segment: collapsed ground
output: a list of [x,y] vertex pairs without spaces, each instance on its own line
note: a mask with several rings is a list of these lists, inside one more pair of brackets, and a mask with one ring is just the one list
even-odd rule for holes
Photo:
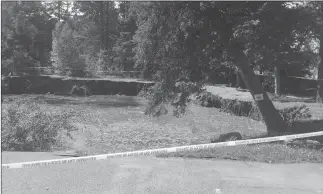
[[[53,148],[53,150],[62,149],[74,149],[81,155],[87,155],[118,152],[197,144],[210,143],[210,139],[221,134],[235,131],[241,133],[244,139],[263,136],[267,133],[264,123],[244,117],[235,116],[222,112],[214,108],[206,108],[194,104],[190,104],[186,113],[182,118],[176,118],[170,114],[155,118],[144,115],[146,100],[138,97],[117,96],[66,97],[50,95],[4,95],[3,111],[11,104],[17,101],[25,100],[38,103],[42,110],[54,113],[67,112],[73,112],[74,116],[69,121],[77,129],[72,134],[73,140],[65,136],[62,146]],[[318,150],[308,149],[301,148],[301,149],[292,148],[282,144],[277,143],[273,144],[267,144],[231,147],[191,152],[171,154],[163,157],[175,156],[180,157],[213,158],[256,161],[274,163],[313,162],[323,162],[323,152]],[[298,104],[306,104],[310,109],[313,116],[311,119],[318,119],[323,120],[323,104],[297,102],[273,102],[278,109]],[[250,94],[246,92],[245,93],[233,92],[231,88],[218,87],[212,92],[223,96],[232,94],[233,98],[241,98]],[[293,101],[291,97],[288,101]]]

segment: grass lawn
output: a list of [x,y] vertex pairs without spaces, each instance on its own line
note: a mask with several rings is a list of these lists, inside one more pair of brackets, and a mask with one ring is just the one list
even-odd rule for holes
[[229,147],[213,149],[194,151],[186,152],[182,152],[158,155],[158,157],[175,157],[192,158],[215,159],[224,159],[244,161],[253,161],[269,163],[301,163],[305,162],[316,163],[323,163],[323,152],[318,150],[313,150],[301,148],[301,149],[292,148],[282,144],[278,143],[271,143],[269,144],[241,145],[242,146]]
[[[72,110],[76,114],[71,122],[80,130],[73,133],[74,139],[66,145],[71,149],[75,149],[82,155],[88,155],[129,151],[196,144],[209,143],[211,137],[234,131],[240,132],[244,138],[251,138],[266,135],[266,129],[264,124],[244,117],[232,116],[226,113],[219,112],[216,108],[206,108],[193,105],[189,106],[185,116],[179,118],[175,118],[170,114],[157,118],[153,118],[143,114],[144,108],[146,101],[138,97],[120,96],[65,97],[61,96],[45,95],[12,95],[10,96],[3,96],[4,99],[11,98],[14,102],[16,98],[33,99],[40,103],[41,107],[49,111],[53,111]],[[281,162],[286,163],[307,161],[308,162],[323,162],[323,152],[317,151],[291,148],[278,144],[264,144],[262,145],[245,146],[222,148],[186,153],[178,153],[162,157],[174,156],[187,157],[232,159],[268,162]],[[319,112],[323,110],[314,106],[309,109]],[[322,115],[318,114],[321,119],[323,119]]]

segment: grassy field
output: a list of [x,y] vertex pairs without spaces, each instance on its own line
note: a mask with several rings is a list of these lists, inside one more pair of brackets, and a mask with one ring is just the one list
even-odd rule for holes
[[[32,99],[40,104],[45,110],[61,112],[63,110],[69,110],[75,112],[75,117],[70,121],[79,129],[73,133],[74,140],[70,140],[66,147],[69,149],[75,149],[82,155],[87,155],[128,151],[186,145],[210,143],[210,138],[225,133],[236,131],[241,133],[244,138],[249,138],[262,136],[266,134],[265,125],[261,122],[254,121],[244,117],[233,116],[226,113],[220,112],[217,109],[200,107],[195,105],[190,105],[185,115],[180,118],[175,118],[170,114],[157,118],[153,118],[143,114],[146,102],[145,100],[137,97],[117,96],[68,97],[48,95],[23,95],[17,96],[13,95],[9,96],[3,96],[6,104],[9,97],[13,102],[17,99]],[[295,162],[323,162],[323,152],[311,150],[297,149],[290,148],[279,144],[268,144],[266,145],[244,146],[217,149],[186,153],[179,153],[161,157],[177,156],[181,157],[214,158],[244,160],[258,161],[275,163],[280,162],[286,163]],[[315,116],[323,120],[323,108],[312,103],[307,103]],[[295,103],[279,103],[278,106],[288,106]]]
[[159,157],[178,157],[191,158],[216,159],[224,159],[244,161],[253,161],[269,163],[302,163],[306,162],[315,163],[323,163],[323,152],[321,151],[302,148],[298,149],[289,147],[285,145],[277,143],[273,143],[269,144],[248,145],[240,146],[212,149],[187,152],[173,153],[169,154],[159,155]]

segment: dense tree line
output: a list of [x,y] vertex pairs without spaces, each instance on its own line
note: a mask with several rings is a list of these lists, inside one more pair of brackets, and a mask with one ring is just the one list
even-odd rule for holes
[[[323,46],[322,26],[323,10],[321,2],[308,2],[302,3],[292,2],[142,2],[82,1],[70,2],[56,1],[54,2],[2,2],[2,72],[18,74],[28,67],[53,67],[56,74],[75,76],[99,76],[102,71],[127,71],[138,70],[142,72],[142,77],[155,80],[157,84],[149,90],[150,104],[150,112],[157,112],[162,108],[164,103],[170,103],[177,108],[177,113],[184,112],[186,103],[190,94],[199,90],[208,77],[215,73],[226,69],[233,70],[239,73],[253,96],[262,93],[264,100],[256,101],[269,131],[281,131],[287,127],[269,99],[254,72],[255,70],[275,76],[275,91],[279,96],[281,73],[291,76],[306,76],[311,74],[310,70],[316,67],[319,80],[323,80]],[[318,100],[323,100],[323,81],[319,81],[318,88]]]

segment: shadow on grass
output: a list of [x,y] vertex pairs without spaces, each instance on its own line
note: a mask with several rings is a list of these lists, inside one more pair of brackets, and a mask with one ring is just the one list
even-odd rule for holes
[[293,132],[294,133],[305,133],[314,132],[323,131],[323,119],[321,120],[309,120],[299,121],[295,121],[292,126]]
[[[316,132],[323,131],[323,120],[307,120],[303,121],[295,121],[292,126],[292,130],[293,134],[308,133],[312,132]],[[318,141],[322,143],[323,143],[323,136],[316,136],[318,137],[303,138],[306,139],[310,139]]]
[[[269,163],[302,163],[306,162],[313,163],[323,163],[323,150],[314,149],[310,148],[296,148],[288,146],[282,142],[270,142],[268,143],[264,143],[245,145],[239,145],[230,147],[220,147],[211,149],[199,150],[184,151],[180,152],[163,154],[157,154],[157,157],[167,158],[168,157],[194,158],[199,159],[223,159],[230,160],[249,161],[253,161]],[[306,120],[304,121],[296,121],[292,126],[293,132],[292,134],[306,133],[313,132],[323,131],[323,120]],[[323,143],[323,136],[315,136],[317,137],[301,138],[304,139],[309,139],[318,141]],[[252,139],[269,137],[267,135],[262,135],[264,136],[250,137],[247,139]]]
[[323,163],[323,152],[318,150],[299,148],[298,149],[289,147],[281,144],[276,143],[274,144],[262,144],[246,145],[227,147],[220,147],[215,149],[197,150],[179,152],[163,154],[157,154],[157,157],[163,158],[174,157],[188,158],[217,160],[218,159],[232,160],[247,161],[257,162],[272,163],[284,163],[288,164],[293,163]]
[[139,100],[134,97],[126,96],[102,96],[98,97],[94,96],[88,97],[62,97],[40,96],[42,97],[37,97],[37,100],[39,100],[43,101],[48,104],[55,105],[62,105],[66,104],[73,105],[82,105],[97,106],[102,108],[117,107],[138,107],[143,105],[143,103]]
[[[263,138],[271,137],[273,136],[277,136],[290,135],[307,133],[318,132],[323,131],[323,120],[304,120],[300,121],[296,121],[292,124],[291,129],[291,131],[279,133],[277,133],[274,135],[269,136],[268,134],[265,134],[261,136],[254,137],[250,137],[250,139]],[[309,139],[318,141],[322,143],[323,143],[323,136],[314,136],[316,137],[300,138],[303,139]],[[275,142],[269,142],[269,144],[272,143],[277,143]]]
[[[162,154],[157,154],[157,157],[165,158],[172,157],[190,158],[201,159],[209,159],[213,160],[222,159],[229,160],[248,161],[270,163],[323,163],[323,150],[321,150],[310,148],[296,148],[288,146],[281,142],[270,142],[268,143],[264,143],[245,145],[241,145],[229,147],[223,147],[213,148],[202,150],[198,150],[184,151],[172,153]],[[313,120],[309,121],[298,121],[293,124],[293,134],[315,132],[319,131],[323,131],[323,120]],[[318,137],[301,138],[304,139],[309,139],[318,141],[323,143],[323,136],[316,136]],[[264,136],[250,137],[252,139],[269,137],[265,134]]]

